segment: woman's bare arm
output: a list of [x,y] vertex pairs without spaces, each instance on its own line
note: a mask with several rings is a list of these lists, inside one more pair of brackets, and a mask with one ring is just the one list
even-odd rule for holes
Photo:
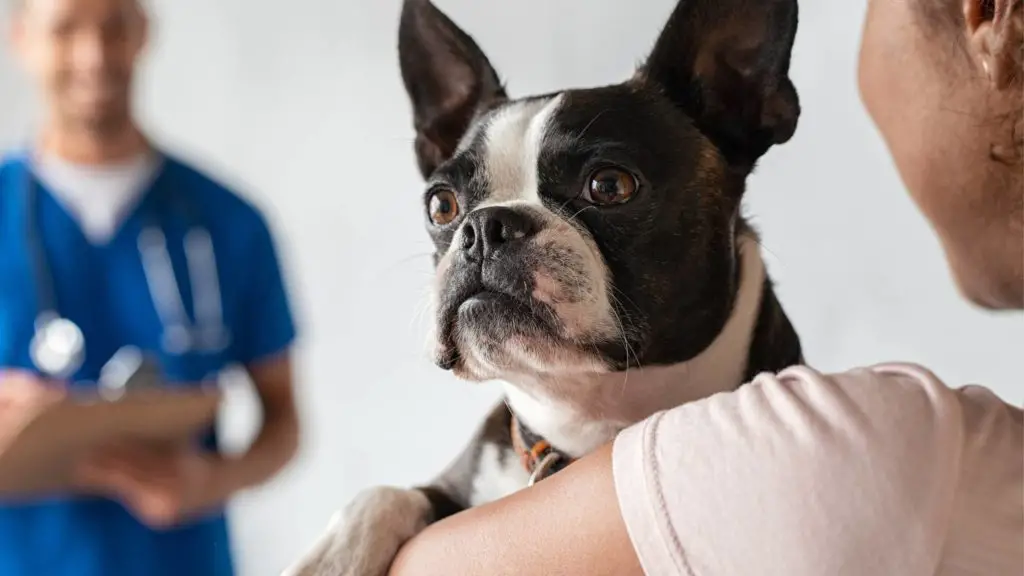
[[494,503],[472,509],[433,525],[406,545],[391,569],[390,576],[426,576],[486,574],[490,576],[582,574],[593,575],[643,575],[642,570],[629,538],[617,501],[612,471],[612,449],[608,446],[530,488]]

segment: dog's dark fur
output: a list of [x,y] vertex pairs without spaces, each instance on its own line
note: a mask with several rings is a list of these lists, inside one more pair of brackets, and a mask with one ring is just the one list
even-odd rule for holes
[[[681,0],[638,74],[622,84],[512,100],[477,44],[427,0],[406,0],[401,17],[399,47],[403,80],[413,106],[418,166],[428,184],[424,199],[428,229],[436,247],[436,363],[468,380],[504,380],[509,400],[495,409],[460,458],[430,486],[411,490],[378,488],[364,493],[334,521],[325,538],[291,574],[376,576],[385,573],[400,545],[428,524],[525,486],[526,475],[512,446],[512,414],[567,458],[579,457],[611,439],[621,429],[658,410],[738,386],[764,371],[775,372],[802,361],[800,344],[763,271],[754,234],[740,213],[746,178],[770,146],[788,141],[794,133],[801,108],[787,71],[797,24],[797,0]],[[608,169],[621,176],[615,191],[634,190],[613,203],[594,200],[595,181]]]

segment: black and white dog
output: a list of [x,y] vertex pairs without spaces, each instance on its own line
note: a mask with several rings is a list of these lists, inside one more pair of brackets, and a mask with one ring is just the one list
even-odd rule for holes
[[798,338],[776,299],[762,261],[756,237],[740,213],[746,178],[767,149],[792,137],[801,109],[787,70],[797,25],[797,0],[681,0],[647,59],[631,79],[616,85],[511,99],[476,43],[427,0],[405,0],[401,16],[399,46],[402,75],[413,107],[419,168],[427,182],[422,204],[436,251],[436,362],[469,381],[503,381],[507,394],[460,457],[427,488],[371,488],[335,517],[322,540],[287,574],[311,576],[379,576],[385,574],[401,545],[432,522],[523,488],[613,439],[618,431],[659,411],[737,387],[762,371],[776,371],[803,361]]

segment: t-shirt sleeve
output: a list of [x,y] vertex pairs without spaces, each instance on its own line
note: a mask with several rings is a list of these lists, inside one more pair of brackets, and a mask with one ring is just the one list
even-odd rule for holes
[[236,360],[244,365],[263,360],[283,352],[294,343],[297,332],[290,301],[276,246],[269,227],[263,217],[256,215],[246,248],[246,268],[241,273],[247,280],[242,286],[241,308],[234,338]]
[[774,375],[763,375],[741,389],[663,412],[624,431],[615,441],[613,463],[617,495],[629,535],[647,574],[701,576],[743,574],[785,574],[789,576],[818,576],[826,574],[934,574],[942,554],[957,489],[963,440],[962,410],[956,394],[925,370],[910,366],[884,366],[827,376],[799,366]]

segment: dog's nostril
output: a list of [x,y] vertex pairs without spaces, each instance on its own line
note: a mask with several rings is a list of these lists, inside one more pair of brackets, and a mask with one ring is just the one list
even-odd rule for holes
[[511,233],[507,226],[498,218],[485,220],[485,227],[484,234],[488,244],[495,245],[507,242]]
[[489,244],[496,245],[520,240],[532,234],[535,227],[532,219],[528,215],[506,208],[494,210],[485,221],[485,239]]
[[472,249],[476,241],[476,232],[474,226],[470,225],[465,227],[463,231],[462,242],[462,249],[467,251]]

